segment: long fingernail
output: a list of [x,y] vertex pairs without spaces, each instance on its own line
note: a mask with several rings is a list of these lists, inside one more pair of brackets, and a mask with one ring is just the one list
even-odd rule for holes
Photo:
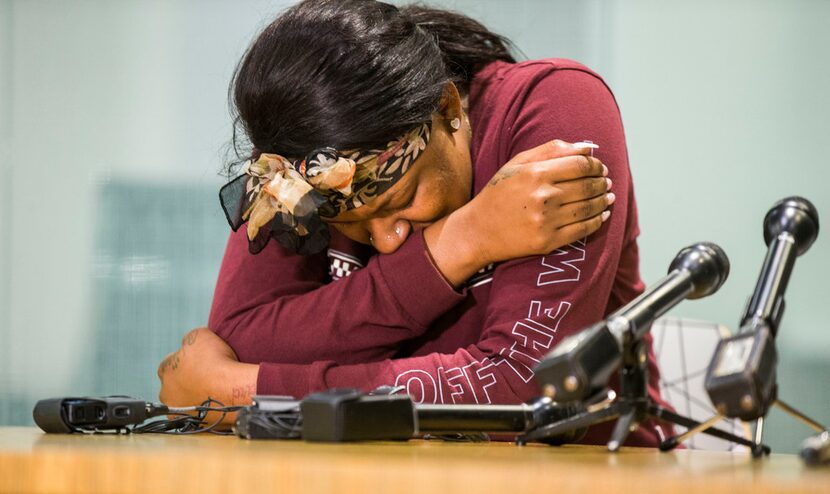
[[589,142],[583,141],[582,142],[572,143],[573,147],[577,149],[597,149],[600,147],[593,142]]
[[601,221],[604,222],[610,217],[611,213],[611,212],[606,210],[601,213]]
[[607,196],[606,195],[608,205],[610,205],[614,203],[616,199],[616,197],[614,193],[608,193]]
[[610,178],[606,178],[607,186],[607,190],[610,190],[613,184],[612,180]]
[[603,172],[603,176],[607,176],[608,174],[608,170],[607,166],[603,164],[602,166]]

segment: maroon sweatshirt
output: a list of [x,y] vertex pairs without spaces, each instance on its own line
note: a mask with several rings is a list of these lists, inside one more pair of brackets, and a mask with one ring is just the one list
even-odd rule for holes
[[[599,75],[574,61],[551,59],[513,64],[493,62],[477,74],[469,89],[474,191],[478,193],[501,166],[518,153],[556,138],[572,142],[591,140],[600,146],[595,155],[607,165],[617,199],[609,220],[592,236],[546,255],[517,259],[490,266],[473,277],[460,292],[450,287],[430,260],[421,231],[414,232],[394,254],[380,255],[367,246],[350,241],[333,229],[329,252],[306,257],[289,253],[273,241],[258,255],[249,254],[244,227],[230,236],[215,292],[208,326],[231,346],[241,361],[260,364],[257,393],[300,396],[332,387],[355,387],[369,390],[381,385],[403,385],[416,401],[427,403],[519,403],[540,395],[532,370],[535,364],[563,338],[594,323],[637,296],[643,290],[636,239],[639,230],[622,123],[614,97]],[[626,444],[657,445],[655,424],[647,423]],[[592,428],[585,442],[595,443],[607,440],[610,424]],[[651,356],[650,393],[658,399],[658,371]]]

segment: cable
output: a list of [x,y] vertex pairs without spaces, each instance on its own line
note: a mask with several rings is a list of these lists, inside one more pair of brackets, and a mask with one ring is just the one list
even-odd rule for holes
[[[241,410],[245,406],[226,406],[221,402],[210,397],[200,405],[185,407],[171,407],[148,404],[148,411],[152,416],[163,415],[175,415],[179,417],[152,421],[126,429],[130,433],[138,434],[149,433],[154,433],[178,435],[188,435],[207,432],[219,435],[231,435],[233,432],[219,431],[215,430],[224,420],[227,414]],[[205,418],[209,412],[220,412],[219,418],[211,424],[207,424]],[[190,412],[198,412],[191,416]]]

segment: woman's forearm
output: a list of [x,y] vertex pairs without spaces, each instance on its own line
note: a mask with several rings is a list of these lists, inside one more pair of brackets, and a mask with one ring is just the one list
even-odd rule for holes
[[245,233],[240,231],[230,241],[214,296],[213,310],[209,322],[209,327],[231,345],[242,362],[275,361],[289,363],[310,363],[320,359],[330,359],[346,363],[391,358],[400,342],[417,337],[438,317],[463,299],[432,267],[420,232],[414,235],[395,254],[374,256],[365,266],[334,282],[307,280],[308,269],[292,264],[294,256],[281,257],[277,248],[268,248],[256,256],[248,254]]
[[[256,391],[259,365],[239,362],[233,351],[222,339],[206,328],[201,328],[188,332],[183,339],[181,348],[164,359],[158,369],[158,376],[161,382],[160,400],[167,405],[173,407],[182,407],[199,405],[209,399],[216,400],[227,406],[248,405]],[[220,413],[211,413],[205,418],[209,424],[219,419]],[[232,424],[236,414],[226,414],[223,424]]]
[[466,210],[462,208],[432,224],[424,230],[424,239],[431,258],[436,267],[453,288],[458,289],[475,273],[489,264],[477,250],[475,241],[479,236],[465,216]]

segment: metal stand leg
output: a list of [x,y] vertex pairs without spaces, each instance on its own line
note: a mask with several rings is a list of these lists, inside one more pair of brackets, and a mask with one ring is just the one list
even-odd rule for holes
[[684,442],[689,438],[697,434],[708,430],[714,427],[715,424],[723,418],[721,415],[716,415],[708,420],[695,426],[690,428],[685,432],[672,438],[668,438],[660,444],[660,449],[663,451],[668,451],[677,447],[680,443]]
[[761,417],[756,420],[755,430],[753,435],[753,439],[757,444],[763,440],[763,436],[765,421],[765,417]]
[[719,415],[702,423],[677,414],[656,405],[650,410],[650,414],[654,416],[688,429],[684,434],[667,438],[660,446],[661,451],[669,451],[675,448],[681,443],[697,433],[702,433],[751,448],[752,452],[755,457],[770,453],[771,449],[766,445],[752,441],[734,434],[718,429],[712,426],[720,419]]
[[517,444],[521,445],[531,441],[539,441],[543,442],[547,438],[563,434],[563,433],[590,426],[594,424],[612,420],[621,414],[622,405],[618,403],[613,403],[602,409],[594,411],[582,413],[561,421],[546,425],[532,430],[520,436],[516,440]]
[[781,400],[779,399],[773,403],[785,412],[804,423],[809,427],[813,429],[817,432],[824,432],[827,428]]
[[624,442],[630,432],[638,427],[638,422],[636,421],[637,409],[631,406],[630,409],[620,416],[616,423],[610,439],[607,445],[609,451],[614,452],[618,451],[620,447]]

